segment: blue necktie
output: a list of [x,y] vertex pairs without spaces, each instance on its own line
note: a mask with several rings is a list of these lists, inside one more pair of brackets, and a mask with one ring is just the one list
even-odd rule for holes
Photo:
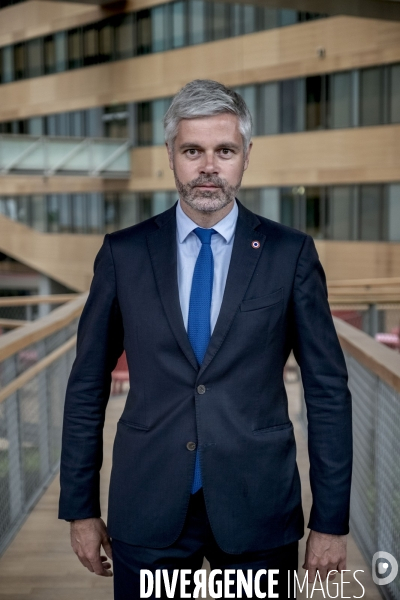
[[[211,246],[211,236],[216,232],[212,229],[195,228],[194,232],[202,242],[202,246],[196,262],[193,275],[189,306],[188,325],[188,336],[197,360],[200,366],[203,361],[209,342],[211,334],[210,315],[214,268],[214,264]],[[195,472],[192,487],[192,494],[196,493],[202,486],[199,457],[198,449],[196,453]]]

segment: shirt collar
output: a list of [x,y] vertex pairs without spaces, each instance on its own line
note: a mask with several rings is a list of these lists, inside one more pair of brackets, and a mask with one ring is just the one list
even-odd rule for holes
[[[230,243],[234,234],[238,215],[238,207],[235,199],[234,205],[230,212],[221,220],[213,226],[213,229],[223,237],[226,243]],[[177,204],[176,213],[177,227],[177,231],[179,243],[183,243],[191,232],[199,226],[186,215],[181,206],[181,201],[179,200]]]

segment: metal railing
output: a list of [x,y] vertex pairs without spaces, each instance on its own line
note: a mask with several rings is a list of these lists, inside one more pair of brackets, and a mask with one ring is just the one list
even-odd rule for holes
[[0,337],[0,553],[5,549],[32,507],[58,471],[64,398],[67,380],[74,359],[77,326],[86,296],[80,296],[44,317]]
[[[353,411],[353,451],[354,455],[350,517],[350,529],[367,562],[371,565],[373,555],[379,551],[389,552],[395,557],[400,558],[400,363],[400,354],[380,344],[367,334],[343,321],[335,318],[335,325],[344,354],[349,376],[349,387],[352,393]],[[383,597],[390,600],[398,600],[400,596],[400,578],[396,577],[392,583],[378,588]],[[306,432],[307,426],[306,406],[303,398],[301,409],[301,420]]]
[[77,297],[77,294],[54,294],[52,295],[35,295],[0,297],[0,335],[25,325],[49,313],[53,309]]

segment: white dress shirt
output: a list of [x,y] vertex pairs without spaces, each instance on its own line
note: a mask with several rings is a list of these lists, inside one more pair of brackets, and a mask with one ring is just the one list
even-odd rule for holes
[[[177,230],[177,258],[179,298],[185,327],[187,331],[191,286],[195,265],[202,243],[193,230],[200,227],[183,212],[179,199],[176,210]],[[211,245],[214,261],[214,273],[210,316],[211,332],[212,333],[218,317],[222,302],[231,256],[238,213],[238,207],[235,199],[233,209],[220,221],[212,227],[217,233],[211,236]]]

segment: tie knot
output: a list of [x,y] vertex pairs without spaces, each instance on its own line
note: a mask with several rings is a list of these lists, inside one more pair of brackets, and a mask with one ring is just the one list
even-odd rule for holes
[[193,230],[194,232],[198,237],[202,243],[203,244],[210,244],[211,242],[211,236],[217,232],[213,229],[209,229],[199,228],[199,227]]

